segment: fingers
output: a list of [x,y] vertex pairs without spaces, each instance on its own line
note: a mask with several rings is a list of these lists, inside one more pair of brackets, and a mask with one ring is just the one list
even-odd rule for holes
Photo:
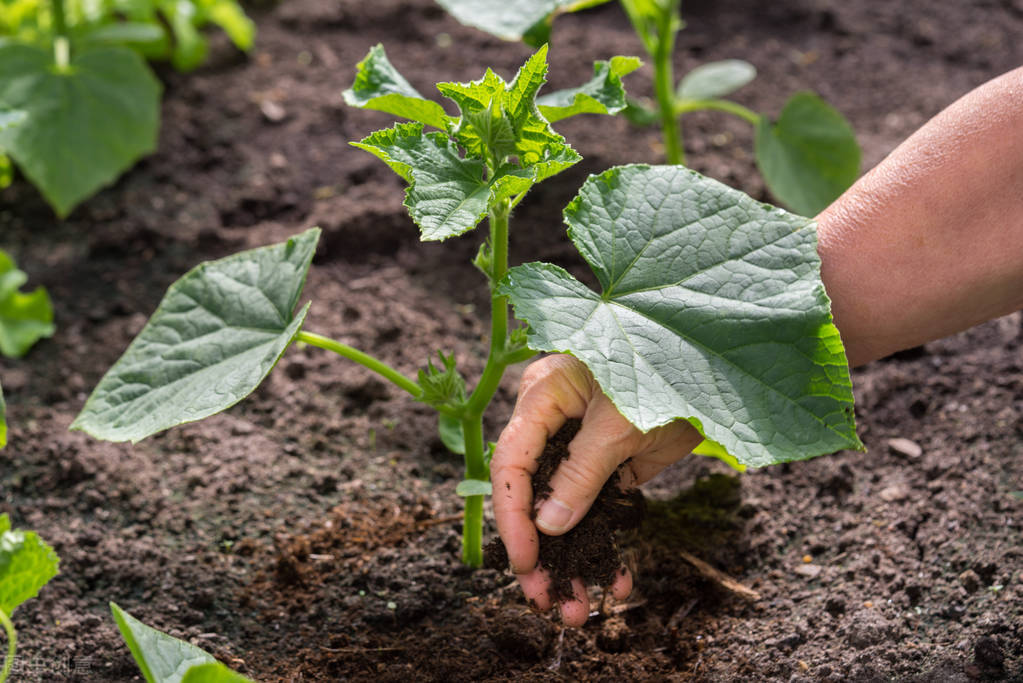
[[513,572],[520,575],[531,572],[537,563],[538,540],[536,528],[532,520],[532,495],[531,478],[536,469],[536,458],[542,451],[549,436],[555,433],[569,417],[581,417],[585,412],[592,380],[582,364],[569,356],[551,356],[535,362],[528,367],[523,376],[518,400],[511,419],[499,437],[491,465],[491,478],[494,489],[493,500],[498,531],[505,544]]
[[570,457],[560,463],[550,482],[553,492],[539,507],[535,522],[542,532],[549,535],[559,535],[571,528],[585,515],[604,484],[619,465],[637,452],[643,446],[644,436],[623,417],[607,397],[600,392],[590,402],[584,415],[581,428],[569,446]]

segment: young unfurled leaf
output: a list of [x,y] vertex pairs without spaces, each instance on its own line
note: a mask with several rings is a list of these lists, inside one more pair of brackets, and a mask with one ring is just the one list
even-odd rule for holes
[[76,204],[111,182],[143,156],[156,148],[159,114],[160,84],[139,56],[126,48],[103,48],[76,53],[67,69],[56,69],[50,51],[19,44],[0,45],[0,108],[23,110],[27,116],[21,124],[0,130],[0,149],[9,154],[60,216],[66,216]]
[[594,271],[604,291],[596,294],[559,267],[533,263],[511,269],[500,290],[511,298],[518,316],[530,325],[530,346],[537,350],[570,352],[585,362],[619,411],[643,431],[684,417],[743,464],[755,467],[859,447],[852,416],[853,397],[846,359],[820,278],[814,222],[757,202],[739,192],[680,167],[625,166],[589,179],[565,212],[571,238]]
[[625,109],[627,104],[624,88],[621,79],[641,66],[642,61],[635,57],[614,56],[610,61],[597,61],[594,65],[594,77],[586,83],[576,88],[562,90],[539,97],[536,101],[540,111],[547,120],[552,123],[571,116],[585,113],[613,115]]
[[270,372],[301,327],[309,305],[294,313],[320,233],[315,227],[281,244],[246,251],[217,261],[201,264],[171,285],[155,313],[125,353],[100,381],[71,427],[109,441],[137,441],[175,425],[195,421],[227,409],[252,392]]
[[517,41],[529,36],[529,44],[537,46],[546,41],[554,14],[564,12],[572,12],[602,4],[610,0],[438,0],[438,3],[460,22],[479,29],[505,40]]
[[421,96],[393,66],[388,59],[382,45],[378,44],[372,48],[368,54],[357,66],[357,74],[353,85],[342,94],[347,105],[380,111],[421,123],[443,130],[447,128],[449,119],[440,104]]
[[111,601],[111,612],[121,634],[147,683],[252,683],[249,679],[230,670],[203,649],[168,635],[139,621]]
[[35,532],[11,529],[9,517],[5,514],[0,514],[0,609],[9,617],[18,606],[37,595],[40,589],[58,573],[59,560],[51,547],[39,538]]
[[756,70],[754,66],[746,61],[735,59],[730,59],[703,64],[693,69],[684,76],[677,87],[677,97],[688,99],[708,99],[719,98],[732,93],[752,81],[756,76]]
[[442,442],[448,450],[457,455],[465,455],[464,431],[461,421],[443,413],[438,413],[438,433]]
[[48,293],[41,286],[29,293],[22,293],[18,290],[27,280],[27,275],[17,268],[7,253],[0,249],[0,354],[10,357],[21,357],[41,338],[52,336],[55,331],[52,306]]
[[756,162],[772,194],[793,210],[806,216],[815,216],[845,191],[857,179],[860,162],[860,149],[851,126],[840,113],[815,94],[802,91],[792,96],[785,105],[777,122],[763,116],[756,130],[755,143]]
[[461,373],[457,370],[454,354],[446,356],[443,352],[437,352],[441,362],[440,367],[435,366],[432,361],[428,361],[427,369],[421,369],[418,374],[418,384],[423,390],[419,400],[424,403],[439,408],[456,405],[466,398],[466,383]]
[[[457,104],[461,116],[443,121],[423,107],[418,95],[375,48],[363,62],[358,79],[346,98],[351,104],[385,109],[402,116],[423,119],[415,123],[396,124],[393,128],[376,132],[354,145],[376,155],[409,183],[405,204],[420,229],[422,240],[443,240],[472,230],[494,206],[522,196],[531,186],[577,163],[581,158],[553,129],[537,108],[536,95],[546,78],[546,46],[527,60],[510,85],[489,68],[483,78],[469,83],[438,83],[438,89]],[[609,73],[600,97],[611,97],[630,65],[626,59],[608,67]],[[423,125],[431,118],[444,132],[423,133]],[[588,105],[582,104],[570,113],[581,113]],[[618,76],[609,75],[617,68]],[[459,146],[466,151],[461,157]]]
[[517,168],[504,168],[489,181],[484,180],[484,163],[477,159],[465,159],[459,156],[457,145],[442,133],[423,133],[421,123],[397,124],[391,129],[379,131],[353,145],[376,155],[409,183],[404,204],[421,231],[423,241],[442,240],[465,233],[479,223],[497,197],[525,191],[533,184],[529,174]]

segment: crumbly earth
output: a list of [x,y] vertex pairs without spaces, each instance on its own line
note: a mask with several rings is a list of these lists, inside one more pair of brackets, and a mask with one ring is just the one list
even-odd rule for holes
[[[20,181],[0,195],[0,243],[54,299],[59,332],[20,361],[0,361],[11,426],[9,447],[0,453],[0,511],[49,540],[62,558],[61,575],[15,614],[21,641],[14,681],[139,681],[107,610],[110,599],[145,621],[203,647],[258,681],[419,680],[955,681],[1023,680],[1023,322],[1019,313],[854,372],[861,434],[868,449],[733,476],[714,460],[688,458],[646,488],[654,503],[646,525],[624,548],[637,580],[634,596],[576,630],[528,610],[510,576],[459,565],[459,462],[443,450],[431,412],[370,375],[312,348],[291,349],[262,388],[224,415],[130,445],[105,444],[66,430],[88,393],[153,311],[167,285],[197,262],[282,239],[314,224],[325,230],[304,297],[314,299],[308,328],[372,350],[410,374],[438,349],[454,352],[470,377],[482,368],[484,330],[472,314],[485,305],[479,274],[469,265],[480,236],[423,246],[402,208],[402,181],[380,162],[346,144],[390,123],[389,116],[346,108],[340,95],[369,46],[382,41],[395,65],[425,94],[435,81],[476,79],[487,65],[510,77],[529,51],[460,26],[429,0],[292,0],[253,10],[261,33],[248,58],[217,37],[209,64],[187,76],[160,69],[166,87],[159,152],[60,222],[31,187]],[[864,169],[873,165],[924,121],[967,90],[1023,62],[1023,5],[1017,0],[945,3],[806,0],[782,3],[693,0],[675,57],[679,71],[713,59],[744,58],[760,73],[736,98],[755,109],[777,113],[788,94],[804,87],[817,90],[849,117],[864,147]],[[557,125],[586,161],[532,193],[515,214],[512,261],[544,259],[582,272],[564,236],[559,213],[586,175],[619,163],[660,161],[657,131],[634,129],[620,119],[582,118]],[[553,88],[577,83],[596,59],[642,51],[619,7],[612,4],[556,22],[551,53]],[[685,118],[690,165],[759,197],[767,197],[753,166],[749,125],[716,113]],[[681,550],[693,554],[760,592],[757,602],[734,598],[680,559]],[[512,372],[486,424],[492,439],[511,411],[516,378]],[[634,94],[651,93],[648,65],[627,80]]]

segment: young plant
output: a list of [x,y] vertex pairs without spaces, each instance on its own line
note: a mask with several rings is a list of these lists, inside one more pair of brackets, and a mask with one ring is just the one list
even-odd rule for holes
[[[771,193],[784,204],[802,215],[816,215],[848,188],[859,176],[860,150],[847,119],[817,95],[807,91],[794,94],[788,100],[776,120],[724,97],[752,81],[757,70],[745,61],[732,59],[708,63],[694,68],[676,84],[673,73],[673,54],[677,34],[685,25],[680,14],[680,0],[621,0],[622,6],[653,63],[656,109],[651,110],[634,101],[625,113],[635,124],[647,125],[660,122],[667,163],[685,164],[685,154],[679,118],[684,114],[704,110],[720,111],[737,116],[755,127],[755,161]],[[609,0],[570,1],[566,0],[523,0],[515,4],[513,12],[504,0],[438,0],[457,20],[509,40],[546,41],[555,15],[598,5]]]
[[[156,149],[161,86],[143,58],[170,60],[177,69],[186,70],[198,66],[206,55],[207,43],[197,29],[208,22],[220,25],[241,50],[251,48],[255,28],[235,0],[102,0],[22,0],[14,3],[0,3],[0,189],[10,182],[10,158],[40,191],[59,216],[66,217],[77,204],[110,183],[142,157]],[[22,118],[17,125],[3,126],[3,112],[15,112]]]
[[[753,466],[811,457],[858,445],[852,418],[852,393],[845,356],[820,279],[814,222],[766,205],[681,167],[624,166],[589,179],[565,212],[571,239],[594,269],[604,291],[594,294],[557,266],[539,263],[508,268],[509,215],[530,188],[580,159],[546,120],[606,105],[608,112],[624,105],[623,91],[588,85],[555,98],[564,104],[540,105],[536,96],[546,74],[545,48],[529,59],[510,84],[489,70],[480,81],[437,85],[461,110],[456,118],[417,93],[387,60],[381,48],[374,48],[362,64],[347,101],[413,119],[365,138],[355,145],[378,156],[409,183],[404,202],[425,240],[442,240],[469,232],[486,216],[489,230],[473,263],[483,273],[491,294],[490,349],[483,373],[470,392],[452,357],[442,354],[413,380],[369,354],[302,328],[309,303],[295,311],[320,231],[312,229],[285,242],[201,265],[175,283],[137,339],[104,377],[72,425],[102,439],[136,441],[160,430],[222,411],[253,391],[294,339],[330,350],[369,368],[438,411],[444,441],[465,455],[465,478],[456,489],[465,499],[462,560],[480,565],[483,497],[490,492],[488,447],[481,421],[507,366],[529,359],[538,351],[566,351],[582,359],[623,414],[644,431],[680,418],[689,420],[708,438],[709,452]],[[529,328],[518,327],[509,318],[509,301]]]
[[32,531],[12,530],[9,518],[6,514],[0,514],[0,625],[6,633],[8,644],[6,656],[0,669],[0,683],[6,681],[13,667],[17,644],[16,631],[11,620],[14,610],[24,602],[36,596],[41,588],[58,573],[59,560],[53,550]]
[[148,683],[253,683],[250,679],[230,669],[205,651],[189,643],[172,637],[139,621],[111,601],[111,612],[120,632],[143,676]]

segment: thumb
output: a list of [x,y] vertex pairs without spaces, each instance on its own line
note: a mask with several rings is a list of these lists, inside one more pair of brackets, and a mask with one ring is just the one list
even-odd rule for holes
[[574,527],[587,512],[603,486],[620,464],[637,452],[641,446],[643,434],[622,417],[608,398],[598,390],[587,408],[579,431],[569,445],[569,457],[561,462],[550,481],[551,495],[540,502],[535,521],[537,528],[546,535],[560,535]]

